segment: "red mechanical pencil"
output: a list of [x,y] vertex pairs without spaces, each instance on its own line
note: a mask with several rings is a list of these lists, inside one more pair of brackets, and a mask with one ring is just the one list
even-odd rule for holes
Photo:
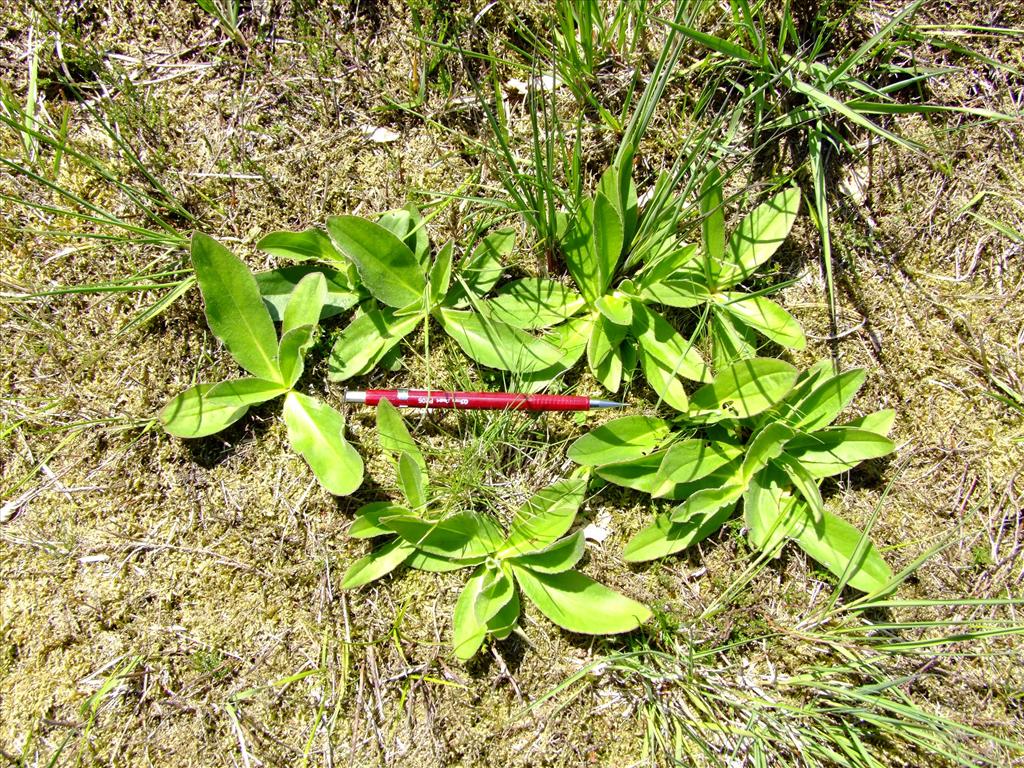
[[555,411],[584,411],[596,408],[623,407],[623,403],[578,396],[491,392],[438,391],[410,389],[389,390],[347,390],[344,394],[344,402],[376,405],[382,400],[387,400],[399,408],[440,408],[474,410],[494,409],[498,410]]

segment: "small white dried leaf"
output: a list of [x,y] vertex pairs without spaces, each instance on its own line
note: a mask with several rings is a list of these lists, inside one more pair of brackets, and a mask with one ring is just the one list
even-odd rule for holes
[[400,134],[385,127],[361,126],[362,135],[368,140],[375,143],[388,143],[393,142],[400,138]]
[[603,510],[597,514],[593,522],[587,525],[584,529],[584,538],[599,544],[603,542],[609,535],[612,521],[611,513],[607,510]]
[[528,82],[517,78],[511,78],[505,82],[506,93],[510,95],[526,96],[530,89],[542,91],[549,91],[557,89],[563,85],[563,81],[559,77],[548,75],[531,78]]
[[527,82],[516,78],[513,78],[506,81],[505,86],[507,92],[514,92],[521,96],[526,96],[529,86]]
[[843,170],[843,174],[839,186],[842,191],[859,205],[863,205],[867,199],[869,170],[866,166],[855,168],[851,166],[846,166]]

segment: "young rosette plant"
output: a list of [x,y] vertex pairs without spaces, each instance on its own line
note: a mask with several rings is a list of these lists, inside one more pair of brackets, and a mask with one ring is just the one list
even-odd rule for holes
[[435,319],[449,336],[475,361],[486,366],[523,373],[545,369],[556,363],[562,353],[553,341],[541,339],[496,319],[485,318],[471,309],[474,296],[488,292],[501,276],[500,257],[511,249],[515,238],[503,229],[485,236],[457,271],[453,273],[454,243],[448,242],[431,258],[430,244],[419,212],[412,208],[388,213],[376,222],[350,215],[330,217],[326,226],[333,244],[356,268],[361,284],[377,304],[355,318],[341,333],[330,356],[330,378],[338,382],[366,373],[381,362],[400,340],[421,325],[428,331],[430,318]]
[[191,255],[211,331],[220,339],[236,362],[251,376],[219,382],[198,384],[175,396],[163,409],[159,417],[167,433],[184,438],[197,438],[215,434],[242,418],[251,406],[284,396],[283,414],[291,446],[304,457],[322,486],[334,495],[349,495],[363,483],[363,461],[344,436],[344,416],[320,400],[294,390],[304,370],[306,353],[312,345],[328,292],[326,279],[318,272],[309,273],[296,283],[282,312],[280,339],[253,275],[239,258],[207,235],[196,233],[192,238]]
[[555,366],[539,371],[538,379],[551,379],[574,365],[585,354],[593,376],[608,390],[616,393],[624,380],[629,379],[638,362],[648,383],[665,403],[684,412],[689,404],[682,378],[698,382],[710,381],[710,371],[696,347],[650,306],[661,302],[638,291],[633,279],[622,278],[624,255],[642,248],[639,258],[691,258],[694,249],[681,246],[673,235],[675,221],[655,228],[659,237],[633,244],[638,228],[637,196],[627,160],[610,167],[600,179],[594,197],[585,198],[573,216],[561,214],[561,254],[578,291],[550,278],[534,277],[514,280],[498,288],[493,298],[476,302],[481,315],[521,330],[549,329],[546,336],[559,339],[560,356]]
[[732,515],[741,501],[750,547],[775,555],[789,539],[851,587],[868,593],[884,589],[892,580],[892,571],[865,534],[826,509],[819,488],[820,480],[850,470],[862,461],[887,455],[895,448],[888,436],[896,414],[888,409],[836,426],[831,425],[863,384],[866,371],[857,368],[834,376],[827,360],[801,375],[785,361],[755,358],[734,363],[692,396],[688,413],[674,424],[648,416],[630,416],[611,421],[577,440],[569,449],[569,457],[604,480],[680,503],[637,534],[627,545],[623,554],[627,561],[648,561],[680,551],[715,533]]
[[702,248],[699,254],[695,246],[668,254],[644,267],[637,275],[634,288],[641,299],[681,308],[707,307],[710,315],[707,322],[716,370],[736,360],[756,355],[756,333],[786,348],[803,349],[806,342],[804,333],[797,321],[783,308],[763,295],[741,292],[738,287],[753,276],[760,267],[771,258],[789,235],[799,210],[801,198],[799,188],[793,187],[779,192],[745,216],[730,235],[726,237],[721,181],[717,173],[711,173],[702,190],[700,201],[702,216]]
[[475,569],[456,603],[453,618],[453,642],[455,654],[463,660],[473,657],[487,637],[503,640],[517,627],[521,611],[520,590],[549,620],[570,631],[589,634],[614,634],[633,630],[650,617],[650,609],[573,570],[583,555],[585,544],[582,530],[568,536],[586,492],[586,477],[558,481],[534,495],[517,511],[507,537],[490,517],[466,510],[447,515],[433,510],[422,467],[422,458],[393,405],[378,410],[378,428],[382,446],[397,462],[398,483],[408,506],[377,502],[363,506],[358,512],[348,534],[357,538],[387,537],[385,543],[347,569],[342,588],[354,588],[380,578],[403,564],[426,571],[441,572],[471,567]]

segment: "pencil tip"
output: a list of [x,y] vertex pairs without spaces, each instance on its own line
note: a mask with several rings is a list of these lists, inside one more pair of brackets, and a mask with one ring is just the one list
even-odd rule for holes
[[612,408],[625,407],[626,403],[596,399],[590,399],[590,408]]

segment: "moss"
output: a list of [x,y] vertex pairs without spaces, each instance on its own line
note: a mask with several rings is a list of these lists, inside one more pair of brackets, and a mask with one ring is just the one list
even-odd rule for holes
[[[0,528],[0,745],[27,762],[47,762],[66,738],[65,759],[90,764],[218,765],[243,751],[265,764],[294,764],[309,744],[312,759],[395,765],[618,765],[669,760],[657,739],[659,716],[679,725],[699,684],[741,701],[756,684],[770,706],[807,702],[784,681],[845,662],[832,642],[819,642],[804,626],[835,582],[791,546],[757,573],[718,613],[704,616],[751,565],[739,517],[716,536],[665,562],[627,567],[620,548],[664,507],[619,488],[594,486],[580,518],[611,514],[608,539],[588,549],[585,572],[661,609],[657,624],[631,638],[570,637],[527,607],[521,634],[489,647],[467,666],[451,660],[449,618],[465,574],[398,573],[381,584],[348,594],[336,585],[365,546],[344,536],[354,508],[395,492],[393,472],[376,450],[372,412],[349,410],[350,435],[367,459],[369,484],[351,499],[329,498],[290,449],[272,404],[221,435],[191,443],[170,439],[151,424],[158,407],[193,380],[232,376],[237,370],[205,328],[199,296],[192,290],[144,329],[117,338],[111,334],[157,297],[151,293],[69,295],[0,302],[0,448],[4,503],[20,498],[18,514]],[[1019,415],[989,393],[1021,389],[1018,245],[986,224],[986,217],[1022,230],[1017,199],[1024,169],[1011,124],[936,133],[931,122],[909,117],[896,123],[905,134],[939,144],[935,162],[882,145],[872,150],[872,180],[864,204],[833,190],[841,339],[829,339],[816,233],[803,216],[772,279],[800,278],[779,297],[809,331],[811,344],[792,358],[802,366],[826,355],[869,368],[868,383],[850,413],[896,407],[898,455],[829,485],[829,507],[861,527],[878,512],[872,535],[896,570],[948,536],[953,539],[903,587],[900,596],[933,599],[1016,595],[1018,470],[1023,462]],[[453,192],[469,178],[473,195],[496,187],[493,163],[474,143],[483,137],[481,116],[452,108],[450,97],[471,95],[469,75],[488,76],[481,62],[411,45],[413,12],[402,4],[372,3],[246,11],[242,30],[249,49],[227,41],[194,5],[130,2],[78,9],[66,21],[66,60],[82,81],[104,79],[112,98],[96,102],[176,201],[256,267],[271,263],[253,244],[268,230],[311,226],[338,212],[371,213]],[[409,419],[439,489],[505,520],[532,491],[570,471],[565,444],[608,414],[577,420],[555,416],[432,414]],[[0,228],[0,271],[6,292],[26,292],[177,270],[186,254],[161,245],[43,236],[38,229],[110,229],[5,203]],[[998,638],[932,655],[898,657],[885,671],[912,680],[905,693],[928,708],[1016,739],[1020,733],[1020,642]],[[646,187],[697,125],[688,110],[700,84],[693,66],[674,81],[638,157],[637,175]],[[430,378],[439,387],[487,383],[434,328],[430,360],[419,355],[422,337],[411,338],[400,368],[373,380],[399,387]],[[50,116],[70,108],[69,137],[140,191],[155,190],[105,138],[85,104],[48,90]],[[136,223],[154,226],[124,192],[67,156],[56,179],[75,193]],[[549,7],[492,5],[472,30],[503,59],[514,60],[514,12],[541,31]],[[986,98],[973,72],[936,81],[940,97],[1009,111],[1009,89],[995,80]],[[429,224],[434,243],[456,238],[494,213],[460,200]],[[673,666],[642,675],[590,665],[612,653],[667,653]],[[616,140],[605,127],[587,125],[582,135],[587,179],[601,170]],[[85,737],[81,706],[124,661],[138,657],[141,663],[106,695]],[[23,72],[28,20],[18,11],[2,55],[13,73]],[[427,96],[414,115],[388,105],[412,97],[411,75],[429,66]],[[7,174],[1,191],[51,206],[60,199]],[[518,148],[529,147],[529,114],[513,103],[510,130]],[[419,2],[421,29],[438,30],[449,11]],[[400,135],[391,145],[366,141],[363,125],[386,125]],[[322,365],[304,382],[337,404],[340,388],[324,383]],[[527,273],[538,264],[527,234],[512,260]],[[882,618],[930,620],[924,609],[905,609]],[[1009,41],[992,38],[993,54],[1020,57]],[[191,224],[161,204],[160,212],[186,235]],[[3,156],[20,157],[20,143],[2,132]],[[1008,757],[995,742],[979,746],[994,764]],[[758,182],[743,169],[732,182],[739,193]],[[467,10],[455,9],[448,23],[467,31]],[[645,411],[649,394],[636,385],[628,396]],[[522,72],[498,60],[498,83]],[[44,50],[46,69],[56,72],[55,52]],[[584,374],[569,384],[597,392]],[[891,765],[912,761],[892,750]],[[331,321],[322,348],[341,325]],[[835,620],[851,633],[860,622]]]

